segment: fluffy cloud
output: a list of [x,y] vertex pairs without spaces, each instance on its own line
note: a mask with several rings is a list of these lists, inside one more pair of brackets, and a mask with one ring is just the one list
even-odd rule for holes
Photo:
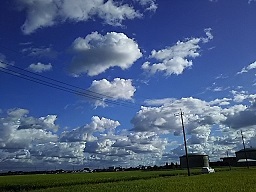
[[31,143],[46,142],[52,141],[56,141],[57,136],[51,133],[54,131],[58,131],[58,127],[55,123],[57,117],[54,115],[49,115],[45,117],[36,118],[27,116],[29,110],[23,109],[10,109],[7,113],[8,117],[0,119],[0,124],[1,128],[0,130],[1,134],[0,139],[0,144],[1,148],[5,149],[20,148],[26,148],[30,147]]
[[235,129],[244,128],[256,125],[255,116],[255,98],[252,94],[246,98],[251,102],[251,105],[248,107],[242,104],[230,106],[229,100],[230,102],[233,99],[225,98],[211,101],[207,102],[202,100],[190,97],[191,98],[183,98],[179,100],[171,99],[167,101],[167,103],[157,107],[142,107],[141,109],[132,120],[134,127],[134,131],[152,131],[160,133],[173,133],[175,134],[180,133],[180,119],[174,115],[176,114],[180,114],[179,110],[182,109],[185,113],[185,125],[189,134],[207,133],[209,135],[211,126],[218,125]]
[[[136,153],[154,153],[160,155],[162,154],[166,146],[167,142],[167,140],[165,139],[160,139],[159,135],[155,134],[157,133],[149,132],[140,132],[136,133],[130,133],[128,136],[128,140],[130,143],[130,144],[125,146],[125,148],[130,150]],[[117,147],[117,143],[115,143],[116,145]]]
[[[184,154],[184,148],[182,140],[182,131],[180,117],[180,107],[185,113],[183,117],[187,136],[188,152],[203,153],[210,155],[211,160],[216,160],[225,155],[226,151],[233,153],[242,147],[241,140],[241,136],[238,130],[242,129],[245,139],[245,144],[255,146],[255,128],[256,124],[255,117],[255,100],[251,97],[246,98],[252,103],[248,107],[242,104],[236,105],[219,105],[223,102],[229,102],[233,99],[226,98],[209,101],[205,101],[190,97],[191,98],[174,99],[174,98],[162,100],[163,105],[155,107],[142,107],[132,120],[133,129],[129,131],[125,129],[121,130],[116,128],[121,125],[118,121],[96,116],[92,117],[90,123],[80,127],[62,132],[56,123],[57,115],[48,115],[41,117],[35,117],[29,116],[29,111],[25,109],[11,109],[6,112],[1,112],[0,125],[0,151],[1,159],[0,166],[10,170],[18,166],[42,169],[46,167],[57,166],[59,168],[69,169],[73,166],[82,167],[106,167],[115,165],[128,166],[136,166],[140,164],[151,165],[178,160],[178,157]],[[150,102],[154,105],[156,104],[152,99]]]
[[51,58],[55,58],[57,56],[57,52],[55,51],[50,47],[45,47],[47,48],[43,47],[38,48],[36,47],[27,47],[29,48],[25,48],[20,52],[27,54],[29,56],[42,58],[41,57]]
[[249,72],[251,70],[256,68],[256,61],[250,64],[246,67],[245,67],[239,72],[236,74],[240,74]]
[[[111,0],[103,1],[105,0],[73,0],[72,2],[68,0],[29,0],[31,1],[23,0],[17,0],[20,10],[25,10],[27,14],[26,19],[24,23],[21,28],[24,34],[29,34],[35,31],[40,28],[52,26],[61,23],[68,21],[73,22],[77,22],[86,21],[91,19],[98,18],[102,19],[104,23],[111,25],[122,25],[122,20],[140,18],[144,15],[130,5],[115,1]],[[138,2],[144,9],[153,11],[156,10],[157,6],[154,2],[154,0],[140,0],[136,2]]]
[[97,105],[101,105],[105,106],[107,104],[103,101],[108,100],[116,100],[120,99],[125,100],[131,100],[136,90],[134,86],[132,84],[132,80],[130,79],[125,80],[125,79],[116,78],[111,82],[105,79],[99,80],[100,81],[94,80],[92,83],[89,89],[87,89],[91,92],[92,96],[95,96],[96,98],[100,98],[100,100],[97,99],[95,103]]
[[180,118],[175,115],[180,113],[181,107],[186,113],[185,125],[186,125],[188,133],[209,133],[209,127],[206,125],[212,125],[218,123],[222,120],[225,120],[225,117],[220,112],[221,108],[217,106],[210,106],[210,104],[204,101],[198,99],[192,98],[183,98],[180,100],[176,100],[172,99],[172,102],[166,104],[158,107],[142,107],[141,109],[132,120],[132,122],[134,125],[134,131],[152,131],[160,133],[174,133],[174,135],[181,135],[181,125]]
[[156,11],[157,7],[156,0],[135,0],[138,1],[142,6],[146,7],[146,11]]
[[83,38],[79,37],[73,42],[72,49],[75,56],[73,57],[72,64],[70,67],[70,72],[75,75],[79,75],[86,72],[90,76],[94,76],[104,72],[108,69],[112,67],[119,67],[124,70],[132,66],[133,63],[143,55],[141,53],[137,43],[132,39],[128,38],[125,34],[121,33],[111,32],[106,34],[105,36],[98,33],[99,32],[94,32]]
[[17,109],[9,109],[7,112],[7,113],[11,119],[15,121],[17,120],[17,130],[22,129],[37,129],[57,131],[58,130],[58,126],[55,123],[56,119],[57,121],[57,116],[55,115],[48,115],[44,117],[35,118],[33,117],[29,117],[27,116],[29,112],[28,110],[19,108]]
[[34,170],[35,165],[38,170],[45,170],[47,166],[51,166],[55,165],[63,166],[78,163],[82,163],[85,144],[77,142],[76,143],[60,142],[59,137],[55,132],[57,131],[58,127],[55,123],[57,117],[54,115],[49,115],[39,118],[28,116],[29,111],[25,109],[9,109],[6,114],[2,112],[0,122],[0,151],[1,159],[0,166],[3,171],[14,170]]
[[256,98],[256,94],[248,94],[248,92],[242,90],[240,91],[232,90],[231,92],[233,95],[233,101],[239,103],[243,102],[245,100],[249,99],[250,101],[254,101]]
[[43,72],[52,70],[52,66],[51,63],[47,64],[43,64],[39,62],[36,64],[30,64],[28,68],[30,70],[34,72],[41,73]]
[[27,115],[29,112],[27,109],[23,109],[20,108],[16,109],[9,109],[7,112],[9,116],[16,118],[20,118]]
[[39,170],[45,170],[46,168],[55,169],[54,168],[70,169],[74,166],[81,168],[85,166],[95,168],[101,166],[123,165],[136,166],[143,162],[147,163],[153,159],[160,158],[167,145],[167,140],[152,132],[131,132],[127,131],[117,132],[115,128],[121,124],[117,121],[97,116],[93,116],[90,123],[72,130],[63,132],[58,135],[56,131],[58,127],[55,123],[57,116],[53,115],[49,115],[37,118],[29,115],[29,110],[17,108],[19,109],[11,109],[1,114],[0,123],[0,153],[1,157],[0,166],[3,170],[34,170],[35,166]]
[[239,91],[232,90],[231,93],[232,93],[234,97],[233,101],[234,99],[234,101],[239,103],[244,101],[244,100],[248,98],[248,96],[245,91],[237,92]]
[[183,41],[179,41],[174,45],[161,50],[156,51],[156,50],[151,51],[151,53],[150,58],[159,61],[159,62],[151,64],[151,62],[147,61],[142,65],[142,69],[150,73],[150,74],[154,74],[158,72],[164,72],[167,76],[174,74],[178,75],[182,74],[185,69],[191,67],[193,63],[191,59],[193,59],[199,56],[200,56],[199,51],[200,48],[199,43],[201,42],[206,43],[213,38],[210,27],[209,29],[205,29],[205,32],[207,37],[205,38],[193,38]]
[[148,99],[144,101],[145,104],[151,106],[159,106],[164,105],[170,103],[176,99],[170,98],[164,98],[162,99],[151,99],[153,100]]
[[221,106],[225,105],[229,105],[231,100],[233,99],[230,98],[224,98],[220,99],[216,99],[212,101],[209,102],[210,105],[221,105]]
[[69,132],[63,132],[61,136],[60,140],[64,141],[68,141],[72,142],[77,141],[93,141],[97,139],[93,134],[96,132],[104,133],[106,130],[110,130],[114,129],[121,124],[117,121],[115,121],[108,119],[104,118],[100,118],[96,116],[94,116],[93,118],[92,116],[92,121],[91,123],[79,128],[73,130]]
[[109,132],[119,125],[119,122],[104,118],[100,118],[96,116],[92,118],[92,122],[82,127],[69,132],[63,132],[60,136],[56,134],[58,127],[55,123],[57,116],[55,115],[49,115],[37,118],[36,117],[28,116],[29,111],[25,109],[11,109],[6,112],[1,114],[0,123],[0,150],[1,158],[0,167],[8,170],[16,169],[20,166],[30,168],[36,166],[40,169],[45,169],[46,166],[50,166],[57,165],[63,168],[70,167],[72,165],[83,165],[84,160],[85,158],[84,153],[86,141],[94,141],[87,138],[83,139],[84,135]]
[[254,100],[254,103],[249,107],[245,107],[241,105],[239,105],[240,107],[233,111],[228,113],[227,116],[226,120],[222,123],[225,125],[230,127],[234,129],[238,129],[250,127],[256,125],[256,113],[255,111],[256,107],[256,103]]
[[137,132],[133,133],[124,131],[118,135],[112,132],[111,134],[103,134],[96,139],[95,141],[87,142],[87,147],[84,152],[91,154],[89,160],[95,165],[103,165],[99,163],[104,163],[104,166],[119,165],[126,166],[124,165],[131,166],[137,166],[140,164],[144,164],[146,165],[151,164],[157,159],[161,158],[162,154],[164,151],[168,143],[166,139],[159,136],[155,133]]
[[207,43],[214,38],[213,37],[213,36],[211,32],[213,30],[211,28],[207,28],[205,29],[204,30],[204,31],[207,37],[205,38],[201,38],[203,42],[203,43]]
[[[162,105],[157,107],[142,107],[141,109],[131,121],[134,126],[133,131],[137,132],[153,132],[161,135],[171,133],[175,136],[181,136],[182,132],[180,117],[180,108],[185,112],[183,117],[187,136],[188,150],[191,153],[199,153],[208,154],[212,160],[218,160],[228,150],[233,153],[242,147],[241,140],[238,130],[243,129],[244,135],[246,138],[246,145],[251,144],[253,147],[253,139],[256,133],[255,128],[256,124],[255,117],[255,97],[252,95],[246,95],[248,96],[244,99],[251,102],[250,107],[242,104],[236,105],[232,105],[232,98],[217,99],[212,101],[207,102],[199,99],[191,98],[183,98],[179,100],[171,98],[162,100]],[[161,158],[176,158],[185,154],[183,143],[171,149],[170,152],[165,153]],[[147,103],[152,105],[159,104],[160,100],[151,100]]]
[[[73,130],[69,132],[64,132],[61,137],[61,141],[69,142],[86,141],[85,156],[88,165],[96,167],[104,165],[105,166],[120,165],[124,165],[135,166],[142,163],[141,160],[147,161],[149,157],[152,161],[152,156],[160,158],[167,144],[167,140],[164,138],[160,138],[156,133],[150,132],[134,132],[123,131],[117,134],[116,130],[115,132],[116,127],[120,125],[118,121],[114,121],[106,118],[93,117],[91,123]],[[131,159],[133,160],[131,163]]]

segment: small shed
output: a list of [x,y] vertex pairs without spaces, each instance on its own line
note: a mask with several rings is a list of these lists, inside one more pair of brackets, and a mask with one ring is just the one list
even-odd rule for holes
[[[199,154],[191,153],[193,154],[188,154],[189,167],[191,168],[198,167],[209,167],[209,159],[208,155],[204,154]],[[187,168],[186,155],[184,155],[180,157],[180,164],[181,168]]]
[[236,160],[238,164],[238,166],[244,166],[248,165],[252,166],[256,166],[256,148],[245,148],[245,151],[244,149],[238,150],[240,151],[235,152],[236,156]]
[[228,166],[236,166],[237,164],[236,157],[222,157],[224,158],[219,158],[222,160],[223,164],[221,165]]
[[256,160],[256,148],[245,148],[245,151],[244,149],[238,150],[240,151],[235,152],[236,156],[236,160],[238,161],[242,159],[247,159],[245,158],[250,159]]

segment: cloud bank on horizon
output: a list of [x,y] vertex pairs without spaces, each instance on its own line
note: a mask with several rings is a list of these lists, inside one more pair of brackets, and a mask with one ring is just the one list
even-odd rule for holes
[[[16,0],[12,2],[16,9],[10,8],[11,3],[1,2],[6,18],[21,18],[16,22],[5,21],[6,26],[1,33],[0,68],[0,78],[2,94],[0,109],[0,171],[54,168],[67,169],[89,167],[93,168],[114,166],[162,165],[166,162],[177,162],[184,151],[180,118],[175,116],[181,109],[185,113],[184,118],[189,153],[207,153],[212,161],[218,160],[225,155],[228,150],[231,155],[242,147],[239,130],[243,130],[246,146],[256,146],[256,78],[255,74],[256,66],[255,47],[251,31],[255,31],[253,13],[256,9],[254,1],[235,2],[206,0],[200,3],[173,1],[141,0],[127,1],[105,0],[77,0],[73,1],[63,0]],[[230,12],[233,22],[225,9],[231,3],[235,4]],[[248,25],[235,19],[246,17]],[[49,82],[51,88],[42,86]],[[13,51],[10,42],[17,47]],[[197,12],[188,12],[194,8]],[[232,15],[238,10],[240,14]]]
[[[166,135],[171,134],[175,136],[181,136],[182,132],[180,128],[180,119],[173,115],[181,108],[186,112],[185,121],[185,125],[188,137],[188,148],[190,152],[199,153],[206,153],[213,158],[218,158],[220,154],[224,155],[227,150],[238,149],[237,144],[240,140],[238,132],[241,128],[246,128],[244,135],[248,144],[254,145],[255,141],[255,105],[256,94],[249,99],[251,105],[247,107],[239,103],[235,105],[222,107],[218,106],[218,102],[208,102],[198,99],[192,97],[173,100],[157,107],[142,107],[132,120],[133,130],[124,130],[119,133],[116,129],[121,125],[120,122],[102,117],[94,116],[91,118],[91,122],[83,126],[67,131],[61,131],[59,126],[56,123],[57,115],[49,115],[39,118],[28,116],[29,111],[25,109],[12,109],[2,113],[1,120],[1,133],[0,141],[2,160],[0,164],[3,167],[8,167],[13,164],[28,167],[34,163],[42,167],[44,163],[49,166],[55,164],[59,166],[68,168],[68,164],[72,163],[75,165],[86,165],[90,167],[96,167],[101,166],[103,162],[105,166],[111,166],[114,161],[123,166],[131,165],[136,166],[142,162],[146,164],[152,163],[152,155],[154,161],[161,159],[168,160],[164,157],[168,154],[168,158],[173,158],[181,156],[184,152],[183,145],[168,141]],[[220,136],[212,131],[213,127],[224,133]],[[172,147],[169,153],[165,150]]]

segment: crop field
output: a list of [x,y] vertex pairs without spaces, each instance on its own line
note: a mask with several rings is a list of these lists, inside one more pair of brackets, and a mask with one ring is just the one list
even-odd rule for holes
[[149,192],[154,191],[156,192],[161,191],[206,191],[227,191],[225,192],[234,191],[256,191],[256,169],[252,168],[248,169],[242,168],[241,169],[218,171],[212,174],[207,174],[201,175],[199,170],[192,170],[192,176],[188,177],[185,170],[157,171],[141,171],[119,172],[91,173],[64,174],[42,175],[28,175],[6,176],[0,177],[0,191],[43,191],[41,192],[50,191],[59,191],[63,192],[68,191],[105,191],[118,191],[141,192],[145,191]]

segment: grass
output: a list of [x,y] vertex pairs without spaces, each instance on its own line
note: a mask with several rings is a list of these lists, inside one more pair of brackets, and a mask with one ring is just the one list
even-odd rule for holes
[[159,191],[203,191],[245,191],[256,191],[256,169],[236,169],[238,170],[223,171],[207,175],[199,175],[197,170],[192,170],[193,176],[188,177],[185,170],[171,171],[140,171],[126,172],[104,173],[82,174],[70,174],[48,175],[36,175],[14,176],[8,176],[0,177],[0,191],[26,191],[39,191],[43,192],[50,191],[63,191],[61,192],[70,191],[102,191],[106,192],[111,191],[111,192],[116,191],[142,192],[144,191],[148,192]]
[[[110,183],[122,181],[130,181],[142,179],[147,179],[168,176],[182,175],[186,173],[184,170],[179,170],[173,171],[138,171],[116,172],[90,173],[85,173],[63,174],[56,174],[26,175],[4,176],[0,176],[0,189],[7,191],[13,191],[30,190],[51,188],[64,186],[64,187],[76,185],[87,184]],[[196,169],[194,173],[198,172]]]

